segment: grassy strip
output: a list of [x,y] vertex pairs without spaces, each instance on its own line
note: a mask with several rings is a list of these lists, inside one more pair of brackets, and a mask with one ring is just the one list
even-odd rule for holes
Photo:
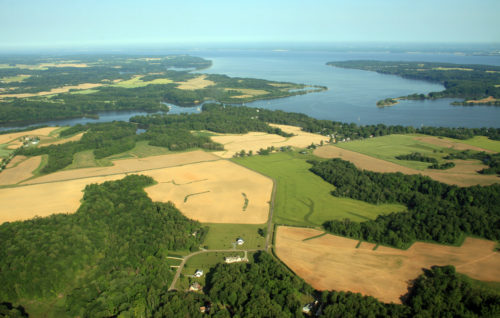
[[206,191],[200,192],[186,195],[184,199],[184,202],[187,202],[188,198],[192,196],[198,195],[210,192],[210,190],[208,190]]
[[396,204],[385,204],[375,205],[352,199],[335,197],[330,194],[334,187],[308,170],[312,166],[305,160],[315,158],[311,155],[304,155],[294,152],[282,152],[264,156],[256,156],[231,159],[235,162],[272,178],[276,181],[277,186],[273,220],[277,223],[298,226],[317,227],[322,225],[326,220],[348,218],[354,221],[363,221],[367,219],[372,219],[381,214],[405,210],[404,206]]
[[329,233],[325,232],[323,233],[318,235],[303,239],[302,241],[307,241],[322,237],[326,235],[327,234]]

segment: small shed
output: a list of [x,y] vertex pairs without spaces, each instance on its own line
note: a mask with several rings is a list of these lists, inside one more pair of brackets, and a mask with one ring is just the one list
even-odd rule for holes
[[236,242],[237,242],[238,245],[242,245],[246,242],[241,238],[238,238]]

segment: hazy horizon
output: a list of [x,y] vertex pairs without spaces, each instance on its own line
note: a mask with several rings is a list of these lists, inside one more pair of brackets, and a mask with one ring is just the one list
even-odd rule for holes
[[392,0],[378,1],[358,0],[349,2],[316,0],[308,2],[293,0],[285,2],[256,0],[249,3],[219,0],[209,2],[198,0],[180,2],[145,0],[140,3],[126,0],[118,1],[77,0],[73,1],[49,0],[45,1],[23,0],[0,0],[0,27],[2,39],[0,50],[5,51],[57,48],[84,48],[143,46],[154,46],[183,47],[195,45],[205,47],[215,44],[243,45],[249,43],[267,46],[283,43],[336,44],[370,43],[376,45],[380,43],[409,44],[426,43],[432,45],[458,44],[500,44],[500,20],[496,17],[500,9],[500,0],[473,1],[469,0],[441,1],[424,0],[417,2],[406,0]]

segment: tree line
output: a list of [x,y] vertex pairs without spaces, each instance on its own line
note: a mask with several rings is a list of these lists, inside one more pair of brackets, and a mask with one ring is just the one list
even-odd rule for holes
[[26,221],[0,224],[0,285],[0,301],[14,303],[23,299],[49,299],[62,295],[65,299],[65,306],[68,316],[95,317],[108,317],[122,315],[136,315],[151,316],[152,309],[161,301],[160,296],[174,276],[165,260],[170,250],[196,250],[201,243],[199,232],[207,231],[198,222],[187,219],[173,204],[152,202],[144,191],[144,187],[153,185],[151,177],[132,175],[121,180],[89,185],[85,189],[82,206],[73,214],[58,214],[43,218],[36,218]]
[[462,188],[441,183],[420,175],[405,175],[401,173],[379,173],[358,169],[351,163],[337,158],[323,162],[313,161],[311,171],[335,186],[332,195],[351,198],[375,204],[384,203],[400,203],[407,206],[407,211],[378,216],[375,220],[371,220],[358,223],[348,219],[328,221],[324,223],[324,228],[332,233],[357,239],[393,246],[399,248],[406,248],[416,241],[431,241],[444,244],[459,244],[465,235],[472,235],[492,240],[500,240],[500,185],[496,184],[488,186],[475,186]]

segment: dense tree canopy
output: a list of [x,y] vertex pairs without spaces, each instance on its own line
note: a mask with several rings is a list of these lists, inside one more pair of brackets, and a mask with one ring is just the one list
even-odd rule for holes
[[473,235],[494,240],[500,240],[500,185],[496,184],[489,186],[475,186],[464,188],[444,184],[420,175],[405,175],[401,173],[379,173],[358,169],[351,163],[338,159],[333,159],[326,161],[313,163],[311,170],[336,187],[332,194],[336,196],[347,197],[376,204],[390,202],[395,202],[404,204],[408,207],[408,211],[379,216],[374,220],[359,223],[348,220],[334,220],[326,222],[324,226],[327,230],[333,233],[359,239],[390,245],[401,248],[406,248],[416,240],[431,241],[448,244],[457,244],[466,235]]
[[191,236],[194,231],[204,232],[200,224],[185,217],[170,203],[152,203],[142,188],[154,183],[150,177],[132,175],[118,181],[106,182],[100,185],[93,184],[86,187],[82,205],[75,214],[59,214],[22,222],[5,223],[0,226],[0,277],[0,300],[12,302],[22,299],[42,299],[55,297],[60,294],[66,297],[67,314],[88,317],[107,317],[127,313],[149,316],[160,301],[159,296],[174,276],[164,258],[171,250],[186,249],[198,249],[201,235]]

